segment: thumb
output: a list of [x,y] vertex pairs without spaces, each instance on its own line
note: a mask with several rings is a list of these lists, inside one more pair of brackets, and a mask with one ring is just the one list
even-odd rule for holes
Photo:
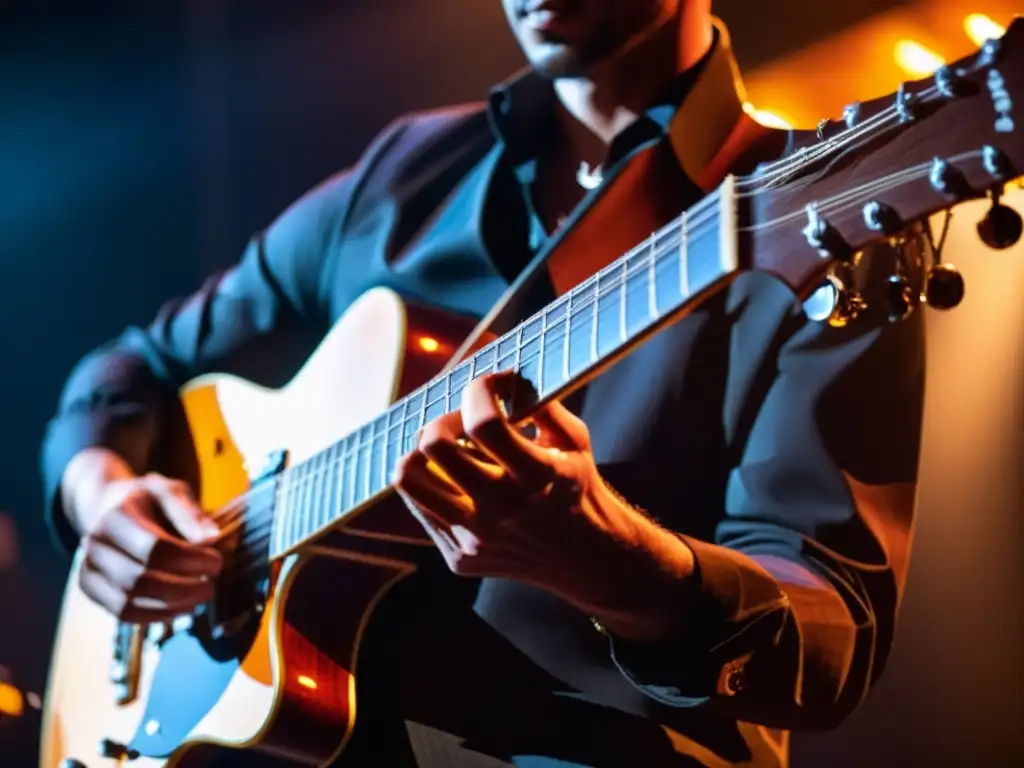
[[159,482],[153,483],[150,489],[160,503],[165,518],[184,539],[196,544],[213,543],[209,540],[219,537],[220,528],[200,507],[187,484],[180,481],[159,478]]
[[531,419],[538,431],[535,442],[544,447],[565,451],[587,451],[591,449],[589,431],[585,423],[569,411],[561,402],[554,401],[545,405],[534,414]]

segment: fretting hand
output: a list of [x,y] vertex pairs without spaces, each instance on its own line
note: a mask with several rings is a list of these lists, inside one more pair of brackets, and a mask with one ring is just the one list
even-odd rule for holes
[[587,426],[559,403],[548,404],[531,417],[537,431],[534,440],[525,436],[508,421],[497,395],[510,383],[510,374],[496,374],[471,381],[463,393],[461,409],[430,422],[422,430],[418,448],[403,458],[396,469],[395,484],[410,510],[431,537],[453,573],[471,577],[501,577],[523,581],[551,592],[598,619],[613,633],[636,640],[658,640],[676,631],[683,618],[693,567],[692,553],[681,540],[620,499],[601,479],[591,452]]

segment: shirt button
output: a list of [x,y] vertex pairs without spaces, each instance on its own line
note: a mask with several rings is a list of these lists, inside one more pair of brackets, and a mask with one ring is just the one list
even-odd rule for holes
[[725,682],[725,690],[726,694],[732,696],[742,691],[745,683],[745,675],[742,669],[735,669],[728,672]]
[[744,689],[746,681],[745,668],[745,659],[731,662],[724,667],[719,679],[718,694],[726,696],[734,696]]

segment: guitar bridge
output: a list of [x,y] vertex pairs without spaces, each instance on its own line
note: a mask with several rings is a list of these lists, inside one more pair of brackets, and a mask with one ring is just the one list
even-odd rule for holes
[[119,622],[116,630],[110,667],[109,679],[114,691],[115,703],[120,706],[126,705],[134,700],[138,694],[139,681],[143,646],[143,628],[137,625]]

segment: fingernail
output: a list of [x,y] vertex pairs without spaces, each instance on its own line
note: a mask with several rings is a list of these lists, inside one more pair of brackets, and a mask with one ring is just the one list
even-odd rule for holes
[[210,536],[216,536],[220,534],[220,528],[214,523],[205,519],[201,525],[201,527],[205,535]]

